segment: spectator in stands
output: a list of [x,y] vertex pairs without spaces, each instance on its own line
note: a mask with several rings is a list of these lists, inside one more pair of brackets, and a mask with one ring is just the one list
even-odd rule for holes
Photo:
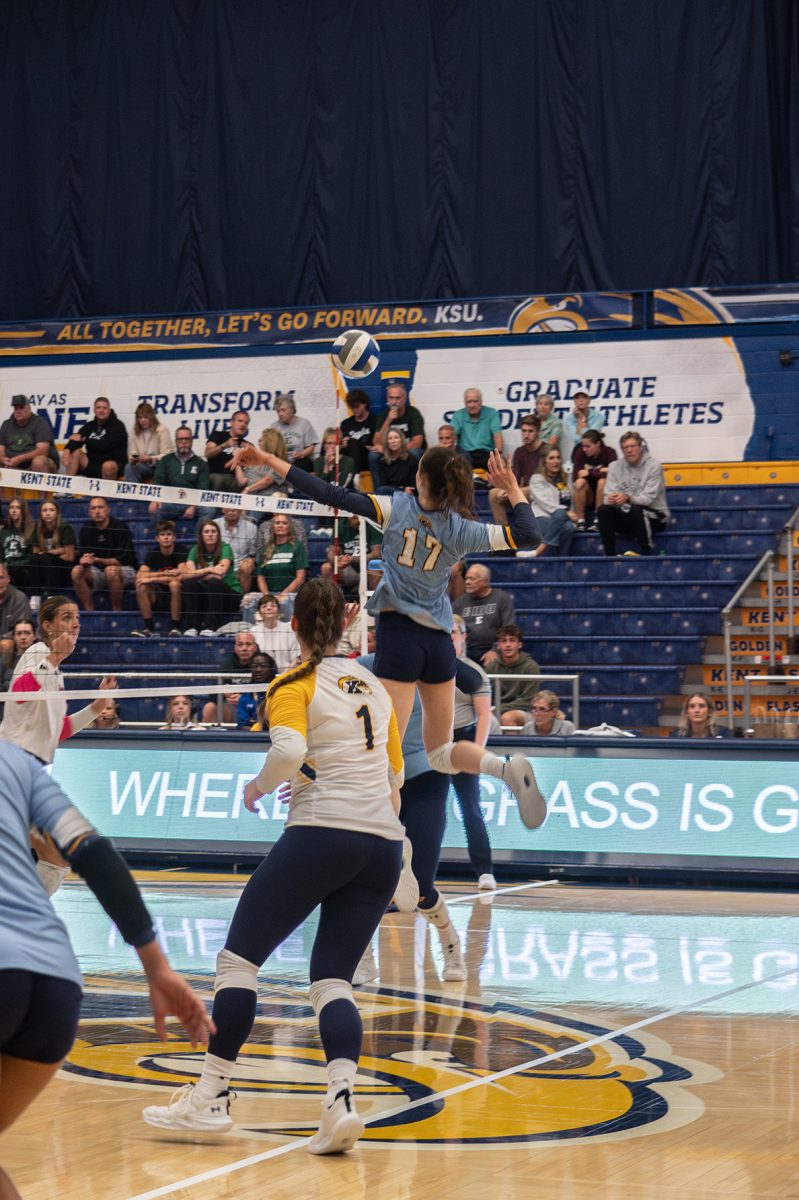
[[281,605],[281,613],[285,619],[292,614],[295,593],[308,576],[308,557],[306,547],[298,538],[291,519],[287,515],[278,513],[273,516],[269,525],[269,533],[258,561],[257,586],[259,593],[276,595]]
[[366,392],[360,389],[355,389],[347,394],[346,399],[351,415],[342,422],[340,428],[342,441],[341,450],[353,461],[356,474],[368,470],[368,452],[373,448],[377,425],[377,418],[370,410],[370,401]]
[[387,407],[385,416],[374,440],[374,450],[368,454],[369,469],[372,476],[373,491],[376,491],[382,481],[380,477],[380,461],[385,445],[386,435],[390,427],[396,427],[403,433],[410,453],[418,460],[426,447],[424,432],[424,422],[421,412],[416,408],[408,405],[406,388],[402,384],[392,383],[387,388],[386,395]]
[[44,500],[40,507],[39,518],[35,525],[31,541],[32,590],[42,596],[63,593],[70,583],[70,573],[76,557],[76,537],[72,526],[63,520],[59,504],[54,500]]
[[258,649],[273,659],[279,672],[283,672],[299,658],[300,651],[298,642],[289,622],[281,621],[279,599],[268,592],[261,597],[258,606],[258,614],[252,630]]
[[269,654],[259,651],[254,654],[251,661],[251,690],[242,693],[237,701],[236,726],[238,730],[250,730],[258,720],[258,710],[265,700],[267,687],[277,674],[275,662]]
[[[247,682],[251,672],[251,660],[258,650],[254,635],[251,631],[240,631],[235,635],[233,651],[224,658],[219,667],[220,674],[227,675],[235,674],[241,678],[235,682]],[[202,711],[202,721],[206,723],[232,722],[241,691],[237,690],[206,702]]]
[[588,394],[583,391],[578,391],[573,398],[573,410],[565,416],[562,423],[562,436],[560,448],[566,463],[572,459],[574,450],[579,444],[583,434],[589,430],[594,431],[600,431],[604,429],[606,422],[605,415],[599,410],[590,407],[590,400]]
[[463,618],[466,626],[468,656],[486,666],[497,657],[494,648],[499,629],[513,622],[515,615],[514,598],[507,592],[491,587],[491,572],[485,564],[476,563],[469,566],[464,576],[465,594],[453,604],[454,611]]
[[[499,675],[512,674],[522,677],[539,675],[540,668],[536,661],[523,650],[522,632],[518,625],[511,623],[500,627],[497,636],[498,658],[487,666],[488,675]],[[500,698],[497,714],[503,729],[510,728],[520,729],[526,724],[533,699],[539,689],[538,680],[520,677],[518,680],[500,680]]]
[[193,697],[179,694],[170,698],[167,704],[165,714],[165,722],[159,729],[164,730],[179,731],[192,730],[198,730],[204,728],[194,718],[194,710]]
[[536,413],[540,421],[540,436],[544,446],[551,446],[559,449],[563,430],[562,421],[554,414],[554,399],[549,395],[545,394],[539,396],[536,401]]
[[128,459],[128,435],[125,426],[113,411],[109,399],[99,396],[94,403],[94,419],[83,425],[77,433],[71,436],[62,455],[62,463],[67,474],[115,480],[121,477]]
[[[12,631],[11,641],[0,640],[0,645],[10,645],[8,653],[0,656],[0,693],[10,690],[15,669],[22,655],[36,641],[36,630],[33,620],[24,619],[16,622]],[[0,703],[0,721],[5,707]]]
[[571,499],[568,480],[563,470],[561,452],[551,447],[545,451],[539,470],[531,477],[530,488],[532,510],[537,520],[543,541],[534,549],[517,551],[517,558],[528,558],[537,557],[549,552],[560,554],[568,553],[574,536],[577,530],[576,513],[570,506]]
[[44,472],[57,472],[59,468],[59,457],[55,445],[53,428],[49,421],[33,413],[28,398],[19,394],[12,397],[12,417],[0,424],[0,467],[19,470],[30,470]]
[[145,482],[152,479],[158,462],[166,455],[175,451],[171,434],[168,428],[160,422],[151,404],[143,402],[136,407],[133,424],[128,444],[128,462],[124,469],[124,479],[130,482]]
[[136,599],[143,621],[143,628],[132,630],[134,636],[145,637],[154,637],[153,609],[169,608],[171,624],[170,636],[180,636],[183,605],[183,589],[192,587],[192,577],[180,569],[187,559],[187,550],[176,543],[175,523],[170,520],[160,520],[156,527],[156,547],[148,552],[144,562],[140,567],[136,579]]
[[[264,495],[285,494],[287,489],[284,481],[273,475],[266,466],[258,465],[242,467],[237,465],[234,472],[238,488],[242,494],[256,494]],[[288,454],[283,436],[277,428],[271,427],[263,431],[258,444],[260,449],[277,457],[284,461],[288,461]]]
[[231,460],[235,451],[248,444],[247,437],[249,430],[250,417],[246,412],[240,410],[233,413],[228,427],[213,430],[208,436],[204,452],[210,474],[210,486],[213,490],[225,492],[239,491]]
[[93,496],[88,505],[89,521],[80,528],[78,540],[78,560],[71,570],[72,585],[82,611],[94,611],[92,593],[95,588],[108,587],[112,610],[122,611],[124,588],[134,586],[138,564],[133,546],[131,531],[125,522],[111,516],[108,503],[103,497]]
[[[481,666],[466,657],[466,626],[463,618],[454,614],[451,634],[456,655],[479,673],[484,682],[474,694],[461,691],[456,682],[453,741],[467,740],[485,748],[491,724],[491,684]],[[496,889],[496,880],[493,874],[491,849],[480,800],[480,784],[478,775],[462,773],[452,775],[452,781],[460,806],[471,864],[478,878],[478,889],[488,891]]]
[[470,458],[473,468],[485,471],[490,453],[495,450],[501,453],[503,448],[503,438],[499,413],[494,408],[484,405],[482,393],[479,388],[471,387],[464,391],[463,408],[453,413],[451,423],[456,433],[459,447]]
[[566,736],[575,732],[575,725],[565,717],[559,706],[560,702],[556,694],[549,690],[541,690],[535,696],[530,707],[530,719],[522,726],[521,733],[526,736]]
[[33,621],[29,619],[22,619],[14,623],[11,640],[11,648],[7,654],[0,658],[0,692],[9,690],[14,671],[18,662],[22,655],[36,641],[36,629]]
[[234,569],[244,594],[248,593],[251,589],[256,560],[258,544],[258,527],[241,510],[234,508],[223,508],[221,517],[215,519],[215,523],[219,528],[222,541],[232,549],[234,558]]
[[337,430],[329,426],[324,432],[322,437],[321,454],[314,461],[314,474],[328,482],[338,483],[342,487],[350,488],[354,486],[354,479],[356,471],[354,461],[342,451],[339,455],[338,467],[336,467]]
[[[605,444],[602,431],[590,428],[582,436],[578,445],[574,451],[572,462],[573,507],[577,517],[577,529],[580,531],[586,528],[586,511],[589,506],[593,506],[595,510],[602,506],[609,465],[617,460],[617,452]],[[590,529],[596,529],[595,518]]]
[[452,425],[444,424],[439,427],[437,445],[453,451],[457,454],[471,462],[470,456],[460,448],[456,432]]
[[272,427],[281,433],[285,441],[289,462],[301,469],[312,472],[318,436],[312,425],[307,419],[297,416],[295,399],[289,394],[279,394],[275,400],[275,410],[278,420]]
[[717,739],[731,736],[730,730],[726,726],[719,724],[715,711],[709,699],[700,691],[686,697],[682,707],[678,727],[670,732],[670,738],[690,738]]
[[[357,516],[347,515],[337,521],[335,542],[327,549],[326,560],[320,567],[320,577],[328,579],[333,579],[336,556],[338,560],[339,584],[345,592],[359,592],[361,573],[359,520]],[[367,561],[381,557],[382,532],[367,521],[366,526],[366,539]],[[373,591],[379,581],[381,571],[371,571],[367,570],[367,588]]]
[[205,519],[199,523],[196,543],[190,550],[181,571],[188,575],[191,586],[185,588],[185,636],[196,636],[199,627],[201,636],[214,636],[218,628],[227,622],[240,607],[242,592],[233,564],[233,553],[229,545],[222,541],[219,528],[213,520]]
[[34,533],[35,525],[29,511],[27,501],[15,496],[8,504],[5,522],[0,529],[0,561],[5,564],[13,584],[26,592],[31,590],[33,581],[31,543]]
[[14,644],[13,639],[13,631],[17,623],[22,620],[33,621],[30,605],[28,599],[23,592],[12,585],[7,567],[0,563],[0,659],[4,659],[13,653]]
[[[540,435],[541,421],[536,415],[531,414],[521,418],[520,427],[522,443],[513,453],[511,461],[511,468],[524,495],[530,500],[530,479],[538,471],[544,447]],[[508,520],[508,510],[506,494],[498,489],[492,488],[489,492],[489,502],[494,520],[500,524],[506,524]]]
[[120,724],[120,711],[117,701],[113,698],[106,701],[104,706],[88,727],[91,730],[114,730],[119,728]]
[[[175,451],[165,455],[157,462],[152,482],[161,486],[209,490],[211,485],[207,462],[193,452],[193,435],[187,427],[183,426],[177,430],[175,437]],[[212,507],[184,506],[178,503],[153,501],[148,506],[148,513],[157,519],[190,520],[196,517],[200,520],[213,518],[216,510]]]
[[390,428],[385,437],[385,447],[380,457],[379,470],[379,485],[376,489],[377,494],[390,495],[398,491],[415,492],[416,476],[419,460],[410,453],[403,432],[397,428]]
[[361,608],[359,602],[352,602],[345,605],[345,620],[342,635],[337,646],[337,653],[349,657],[358,657],[362,652],[362,624],[365,619],[367,626],[367,653],[374,654],[376,647],[376,619]]
[[[639,433],[631,431],[621,436],[620,443],[623,458],[609,465],[603,502],[597,512],[597,522],[604,550],[609,557],[616,554],[616,534],[620,532],[633,537],[643,555],[654,554],[654,535],[667,526],[670,514],[666,497],[665,475],[662,465],[649,454],[646,444]],[[626,555],[635,555],[631,550]]]

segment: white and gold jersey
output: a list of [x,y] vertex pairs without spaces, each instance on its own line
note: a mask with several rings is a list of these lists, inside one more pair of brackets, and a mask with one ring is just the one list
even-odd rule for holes
[[375,834],[393,840],[403,838],[403,828],[393,810],[391,799],[392,779],[402,771],[401,742],[391,700],[385,688],[370,671],[353,660],[336,656],[323,659],[311,674],[270,689],[267,698],[267,712],[273,743],[280,743],[283,729],[304,740],[305,750],[301,766],[291,779],[291,799],[287,823],[343,828]]

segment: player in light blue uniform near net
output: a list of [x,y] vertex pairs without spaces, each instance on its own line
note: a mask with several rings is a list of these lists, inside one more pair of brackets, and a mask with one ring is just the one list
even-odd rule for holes
[[432,769],[447,774],[486,774],[502,779],[516,797],[521,818],[529,828],[538,828],[546,818],[546,805],[528,759],[519,753],[506,761],[471,742],[453,742],[455,654],[450,635],[452,615],[447,589],[451,565],[469,554],[504,551],[540,544],[541,536],[533,513],[507,462],[497,452],[489,456],[488,473],[490,484],[506,493],[512,511],[509,525],[486,524],[474,519],[474,493],[470,463],[447,448],[434,447],[423,454],[417,474],[418,498],[405,493],[383,496],[359,493],[322,481],[257,448],[245,446],[236,456],[237,464],[263,463],[297,490],[317,502],[373,520],[383,531],[382,561],[383,576],[367,607],[378,619],[375,673],[391,695],[401,734],[406,729],[417,689],[422,704],[424,745]]

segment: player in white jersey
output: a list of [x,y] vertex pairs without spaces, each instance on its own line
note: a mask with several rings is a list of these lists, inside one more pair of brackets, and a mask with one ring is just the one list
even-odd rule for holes
[[[184,1025],[192,1041],[205,1041],[212,1026],[203,1002],[169,966],[157,942],[151,918],[128,868],[107,839],[98,834],[33,758],[8,742],[0,742],[0,1027],[0,1133],[9,1128],[52,1078],[72,1046],[78,1023],[81,999],[81,976],[66,930],[38,882],[28,847],[27,831],[33,825],[50,834],[70,863],[90,887],[127,942],[136,949],[147,977],[158,1036],[166,1041],[165,1016],[173,1012]],[[0,1198],[19,1198],[14,1186],[0,1167]]]
[[236,908],[224,948],[218,956],[213,1017],[217,1030],[210,1041],[199,1082],[179,1090],[168,1106],[150,1106],[142,1112],[146,1123],[162,1129],[226,1132],[231,1126],[229,1085],[237,1057],[252,1028],[257,1006],[257,973],[266,958],[319,906],[319,922],[310,961],[310,998],[318,1018],[321,1039],[327,1062],[328,1086],[319,1130],[307,1144],[311,1153],[326,1154],[350,1149],[364,1127],[354,1107],[353,1092],[363,1030],[351,986],[352,975],[394,892],[399,877],[404,832],[397,816],[403,768],[398,726],[387,691],[365,667],[334,653],[342,631],[345,603],[334,584],[316,578],[299,588],[291,623],[300,644],[301,664],[273,681],[265,700],[272,744],[259,775],[244,790],[245,807],[256,812],[259,799],[290,779],[291,793],[285,831],[248,882]]
[[534,829],[544,822],[547,808],[528,759],[519,753],[505,761],[471,741],[453,742],[455,655],[450,636],[452,613],[447,591],[451,566],[468,554],[507,551],[542,541],[535,517],[507,461],[493,452],[488,461],[489,482],[506,493],[512,513],[509,526],[485,524],[474,519],[474,492],[471,467],[466,459],[443,447],[432,447],[421,458],[417,474],[418,498],[401,492],[389,496],[361,494],[320,480],[255,447],[245,447],[234,456],[238,464],[263,463],[296,490],[321,503],[371,519],[383,529],[382,578],[367,606],[370,612],[379,614],[375,671],[392,698],[401,733],[405,732],[417,689],[422,704],[424,745],[432,769],[447,774],[486,774],[502,779],[515,795],[523,822]]
[[[91,723],[107,702],[102,697],[68,717],[61,663],[75,650],[80,630],[80,617],[77,605],[64,596],[54,595],[45,599],[39,610],[38,625],[39,639],[24,652],[16,665],[9,690],[20,695],[20,700],[6,702],[0,737],[18,746],[46,764],[52,763],[58,743]],[[52,846],[40,837],[34,837],[33,843],[39,856],[37,869],[49,895],[56,891],[68,869]],[[52,699],[26,703],[23,695],[43,691],[52,695]],[[99,684],[102,690],[116,687],[116,679],[108,677]]]
[[[64,596],[54,595],[44,600],[39,611],[39,639],[20,657],[13,674],[9,691],[20,694],[20,700],[6,703],[3,722],[0,726],[0,737],[17,745],[46,764],[52,763],[58,742],[91,724],[108,702],[102,697],[68,717],[61,663],[74,652],[80,632],[80,617],[77,605]],[[26,704],[23,694],[41,691],[52,693],[52,699]],[[99,687],[103,690],[116,687],[116,679],[104,678]]]

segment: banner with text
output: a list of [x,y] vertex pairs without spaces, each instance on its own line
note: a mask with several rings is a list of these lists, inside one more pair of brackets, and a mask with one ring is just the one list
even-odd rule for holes
[[[518,851],[534,858],[553,853],[578,853],[702,859],[799,860],[799,779],[780,757],[756,761],[736,755],[711,759],[639,753],[602,757],[572,752],[531,757],[541,789],[549,798],[549,815],[543,828],[532,833],[521,823],[513,795],[496,779],[481,777],[481,801],[493,849]],[[274,843],[285,825],[287,810],[275,794],[265,797],[258,817],[243,809],[243,788],[262,766],[264,748],[220,750],[203,746],[200,734],[192,747],[152,748],[143,756],[140,748],[64,746],[57,751],[53,774],[68,794],[76,798],[83,812],[105,835],[122,840],[154,839],[167,848],[171,842],[258,844]],[[457,802],[451,790],[444,848],[460,848],[466,845]]]

